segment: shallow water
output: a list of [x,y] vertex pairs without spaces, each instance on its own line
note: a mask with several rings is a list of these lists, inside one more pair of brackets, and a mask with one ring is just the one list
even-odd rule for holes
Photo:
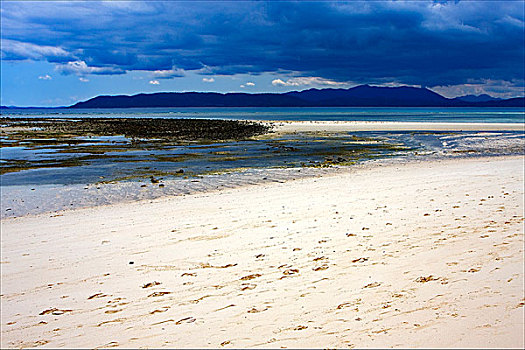
[[319,133],[290,134],[235,142],[197,143],[182,143],[153,140],[143,140],[139,142],[121,136],[111,137],[76,137],[65,141],[55,140],[40,141],[26,140],[14,145],[2,139],[0,171],[0,186],[58,184],[56,185],[88,184],[116,181],[149,181],[153,176],[153,181],[214,174],[251,169],[281,168],[324,167],[339,165],[349,165],[373,159],[392,158],[407,158],[424,155],[436,157],[524,154],[525,138],[523,132],[364,132]]

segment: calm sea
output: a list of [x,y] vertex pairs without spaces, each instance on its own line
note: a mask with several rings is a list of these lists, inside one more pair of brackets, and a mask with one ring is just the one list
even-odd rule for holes
[[153,118],[184,118],[250,120],[296,120],[319,121],[389,121],[412,122],[439,122],[502,123],[525,123],[525,108],[512,108],[377,108],[345,107],[329,108],[325,107],[311,108],[282,108],[275,107],[253,108],[136,108],[114,109],[10,109],[1,111],[0,115],[4,117],[54,117],[59,118],[72,117],[95,118],[93,117],[130,118],[148,117]]

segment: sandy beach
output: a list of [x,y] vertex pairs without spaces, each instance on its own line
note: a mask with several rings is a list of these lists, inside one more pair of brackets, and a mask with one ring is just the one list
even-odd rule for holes
[[364,131],[525,131],[525,124],[521,123],[479,123],[423,122],[402,122],[358,121],[278,121],[272,123],[277,133],[306,132],[318,131],[319,132],[341,132]]
[[1,347],[257,347],[261,348],[302,347],[524,347],[524,188],[523,156],[489,158],[457,159],[364,167],[346,173],[305,178],[279,183],[246,185],[238,188],[1,220]]

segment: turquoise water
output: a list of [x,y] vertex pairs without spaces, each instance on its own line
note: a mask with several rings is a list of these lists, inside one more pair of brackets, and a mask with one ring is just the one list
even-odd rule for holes
[[413,122],[506,123],[525,123],[525,108],[402,108],[398,107],[394,108],[331,107],[283,108],[274,107],[258,108],[253,108],[137,108],[115,109],[16,109],[2,110],[0,114],[4,117],[47,117],[68,118],[118,117],[135,118],[143,117],[154,118],[189,118],[212,119],[273,120],[339,121],[388,121]]

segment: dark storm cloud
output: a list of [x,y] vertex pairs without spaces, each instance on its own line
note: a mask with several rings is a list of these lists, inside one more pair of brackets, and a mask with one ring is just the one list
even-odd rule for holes
[[15,2],[2,4],[2,60],[34,59],[55,62],[64,73],[91,74],[116,74],[133,70],[153,71],[160,78],[183,76],[183,70],[196,70],[202,74],[226,74],[276,72],[298,76],[312,76],[341,81],[380,83],[395,82],[430,86],[459,84],[487,80],[524,81],[524,5],[523,1],[401,2],[287,2],[117,2],[59,2],[37,3]]

